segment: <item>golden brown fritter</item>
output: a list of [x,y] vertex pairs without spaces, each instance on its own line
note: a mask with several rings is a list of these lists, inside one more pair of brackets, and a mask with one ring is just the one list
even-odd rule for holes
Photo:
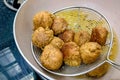
[[47,28],[51,28],[52,24],[53,24],[54,16],[54,15],[46,11],[41,11],[43,12],[40,12],[36,14],[35,15],[33,18],[33,23],[34,29],[32,30],[35,30],[40,27]]
[[98,78],[102,76],[107,72],[109,68],[109,64],[108,63],[104,63],[104,64],[97,68],[93,70],[86,74],[91,77],[95,77]]
[[61,66],[63,62],[63,55],[60,50],[56,47],[55,47],[52,45],[49,45],[45,46],[45,47],[40,57],[40,60],[43,66],[48,69],[51,70],[58,70]]
[[54,36],[53,35],[53,31],[51,30],[45,30],[44,28],[40,27],[36,30],[35,30],[33,34],[32,35],[32,43],[36,46],[40,48],[44,47],[45,46],[50,43]]
[[61,50],[63,54],[64,62],[66,64],[72,66],[80,66],[81,62],[81,57],[79,51],[79,46],[74,42],[67,42],[66,44],[65,42]]
[[80,31],[75,33],[74,39],[74,43],[75,41],[77,45],[78,44],[80,46],[85,43],[89,41],[90,39],[90,34],[86,31],[81,31],[83,30]]
[[100,55],[101,51],[101,45],[100,45],[96,42],[88,42],[84,44],[80,47],[81,60],[82,58],[83,63],[87,64],[91,64],[91,63],[95,62]]
[[62,40],[58,37],[54,37],[50,44],[52,44],[54,46],[59,48],[60,49],[61,49],[64,43],[63,40]]
[[107,32],[106,28],[98,26],[99,27],[96,27],[92,29],[91,40],[89,40],[93,42],[97,42],[101,45],[104,45],[106,41],[108,33],[108,30]]
[[55,35],[57,35],[63,32],[64,32],[68,25],[68,24],[64,18],[56,17],[55,18],[52,26],[52,30],[53,30]]
[[74,37],[74,32],[71,30],[66,30],[61,34],[59,35],[59,39],[60,37],[64,42],[68,42],[73,41]]

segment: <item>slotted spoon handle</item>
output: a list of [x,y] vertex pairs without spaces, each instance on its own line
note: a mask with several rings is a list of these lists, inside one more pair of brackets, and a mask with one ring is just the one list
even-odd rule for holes
[[110,60],[107,60],[107,62],[113,66],[115,68],[120,71],[120,64],[118,64]]

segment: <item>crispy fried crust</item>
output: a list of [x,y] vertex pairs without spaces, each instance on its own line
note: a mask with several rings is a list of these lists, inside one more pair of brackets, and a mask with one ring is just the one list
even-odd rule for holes
[[45,46],[45,47],[40,57],[40,60],[44,67],[45,67],[50,70],[58,70],[61,66],[63,62],[63,55],[60,50],[56,47],[55,47],[52,45],[49,45]]
[[76,32],[74,38],[74,43],[75,41],[77,45],[78,44],[80,46],[85,43],[90,41],[90,34],[86,31],[78,31],[80,32]]
[[80,52],[83,63],[87,64],[91,64],[91,63],[95,62],[100,55],[101,51],[101,45],[100,45],[96,42],[88,42],[84,44],[80,47]]
[[66,30],[61,34],[59,35],[59,39],[60,37],[64,42],[68,42],[73,41],[74,37],[74,32],[71,30]]
[[64,32],[68,25],[68,24],[64,18],[56,17],[55,18],[52,26],[52,30],[53,30],[55,35],[57,35],[63,32]]
[[33,18],[33,26],[34,26],[33,30],[35,30],[40,27],[42,27],[46,29],[47,28],[51,28],[52,24],[53,24],[54,16],[54,15],[46,11],[41,11],[43,12],[40,12],[36,14],[35,15]]
[[80,66],[81,62],[81,59],[79,51],[79,46],[74,42],[67,42],[69,43],[65,43],[62,48],[61,51],[63,52],[64,62],[66,64],[72,66]]
[[52,44],[54,46],[59,48],[60,50],[64,44],[64,41],[58,37],[54,37],[52,41],[49,43]]
[[40,27],[36,30],[35,30],[33,34],[32,35],[32,43],[36,46],[40,48],[44,47],[45,46],[50,43],[54,36],[53,35],[53,31],[51,30],[45,30],[44,28]]
[[109,32],[105,29],[107,28],[102,27],[98,26],[100,27],[96,27],[92,29],[91,40],[89,41],[98,42],[100,45],[104,45],[106,41],[108,33]]
[[93,77],[98,78],[102,76],[107,72],[109,68],[109,64],[108,63],[104,63],[104,64],[97,68],[93,70],[86,74],[90,77]]

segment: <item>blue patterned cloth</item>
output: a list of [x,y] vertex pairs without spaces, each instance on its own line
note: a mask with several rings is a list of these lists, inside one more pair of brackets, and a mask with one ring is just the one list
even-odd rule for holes
[[16,12],[13,11],[9,9],[4,5],[3,0],[0,0],[0,80],[37,80],[41,79],[41,78],[37,76],[37,75],[33,70],[24,60],[17,49],[16,45],[14,41],[13,34],[13,23]]

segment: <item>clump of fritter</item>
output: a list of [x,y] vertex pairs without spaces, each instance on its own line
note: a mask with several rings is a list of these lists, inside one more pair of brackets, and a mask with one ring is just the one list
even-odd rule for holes
[[53,24],[54,16],[54,15],[46,11],[42,11],[40,12],[39,12],[36,14],[35,15],[33,18],[33,23],[34,29],[32,30],[35,30],[40,27],[42,27],[46,29],[47,28],[51,28],[52,24]]
[[51,70],[58,70],[61,66],[63,62],[63,55],[59,49],[59,48],[56,47],[50,44],[50,45],[45,46],[45,47],[40,57],[40,60],[43,66],[48,69]]
[[108,30],[107,32],[106,28],[99,26],[97,27],[96,27],[92,29],[91,40],[93,42],[98,42],[100,45],[104,45],[106,41],[108,33]]
[[53,38],[54,36],[53,35],[53,31],[51,30],[45,30],[44,28],[40,27],[36,30],[35,30],[33,34],[32,35],[32,43],[36,46],[40,48],[41,48],[49,44]]
[[55,35],[57,35],[63,32],[64,32],[68,25],[67,21],[63,18],[57,17],[55,17],[52,27],[52,31],[53,30]]
[[93,77],[98,78],[102,76],[107,72],[109,68],[109,64],[107,63],[102,64],[100,67],[99,67],[93,70],[86,74],[90,77]]
[[88,64],[90,64],[96,61],[100,55],[101,51],[101,45],[100,45],[96,42],[88,42],[84,44],[80,47],[81,60],[82,58],[83,63]]
[[64,44],[61,50],[63,54],[64,62],[66,64],[70,66],[80,66],[81,62],[81,57],[79,51],[79,46],[74,42],[68,42]]
[[59,39],[60,37],[64,42],[68,42],[73,41],[74,37],[74,32],[71,30],[66,30],[61,34],[59,35]]
[[74,40],[76,43],[77,44],[80,46],[85,43],[90,41],[90,34],[86,31],[81,30],[81,31],[75,33]]
[[52,41],[49,43],[52,44],[54,46],[59,48],[60,50],[64,44],[63,40],[62,40],[58,37],[54,37]]

